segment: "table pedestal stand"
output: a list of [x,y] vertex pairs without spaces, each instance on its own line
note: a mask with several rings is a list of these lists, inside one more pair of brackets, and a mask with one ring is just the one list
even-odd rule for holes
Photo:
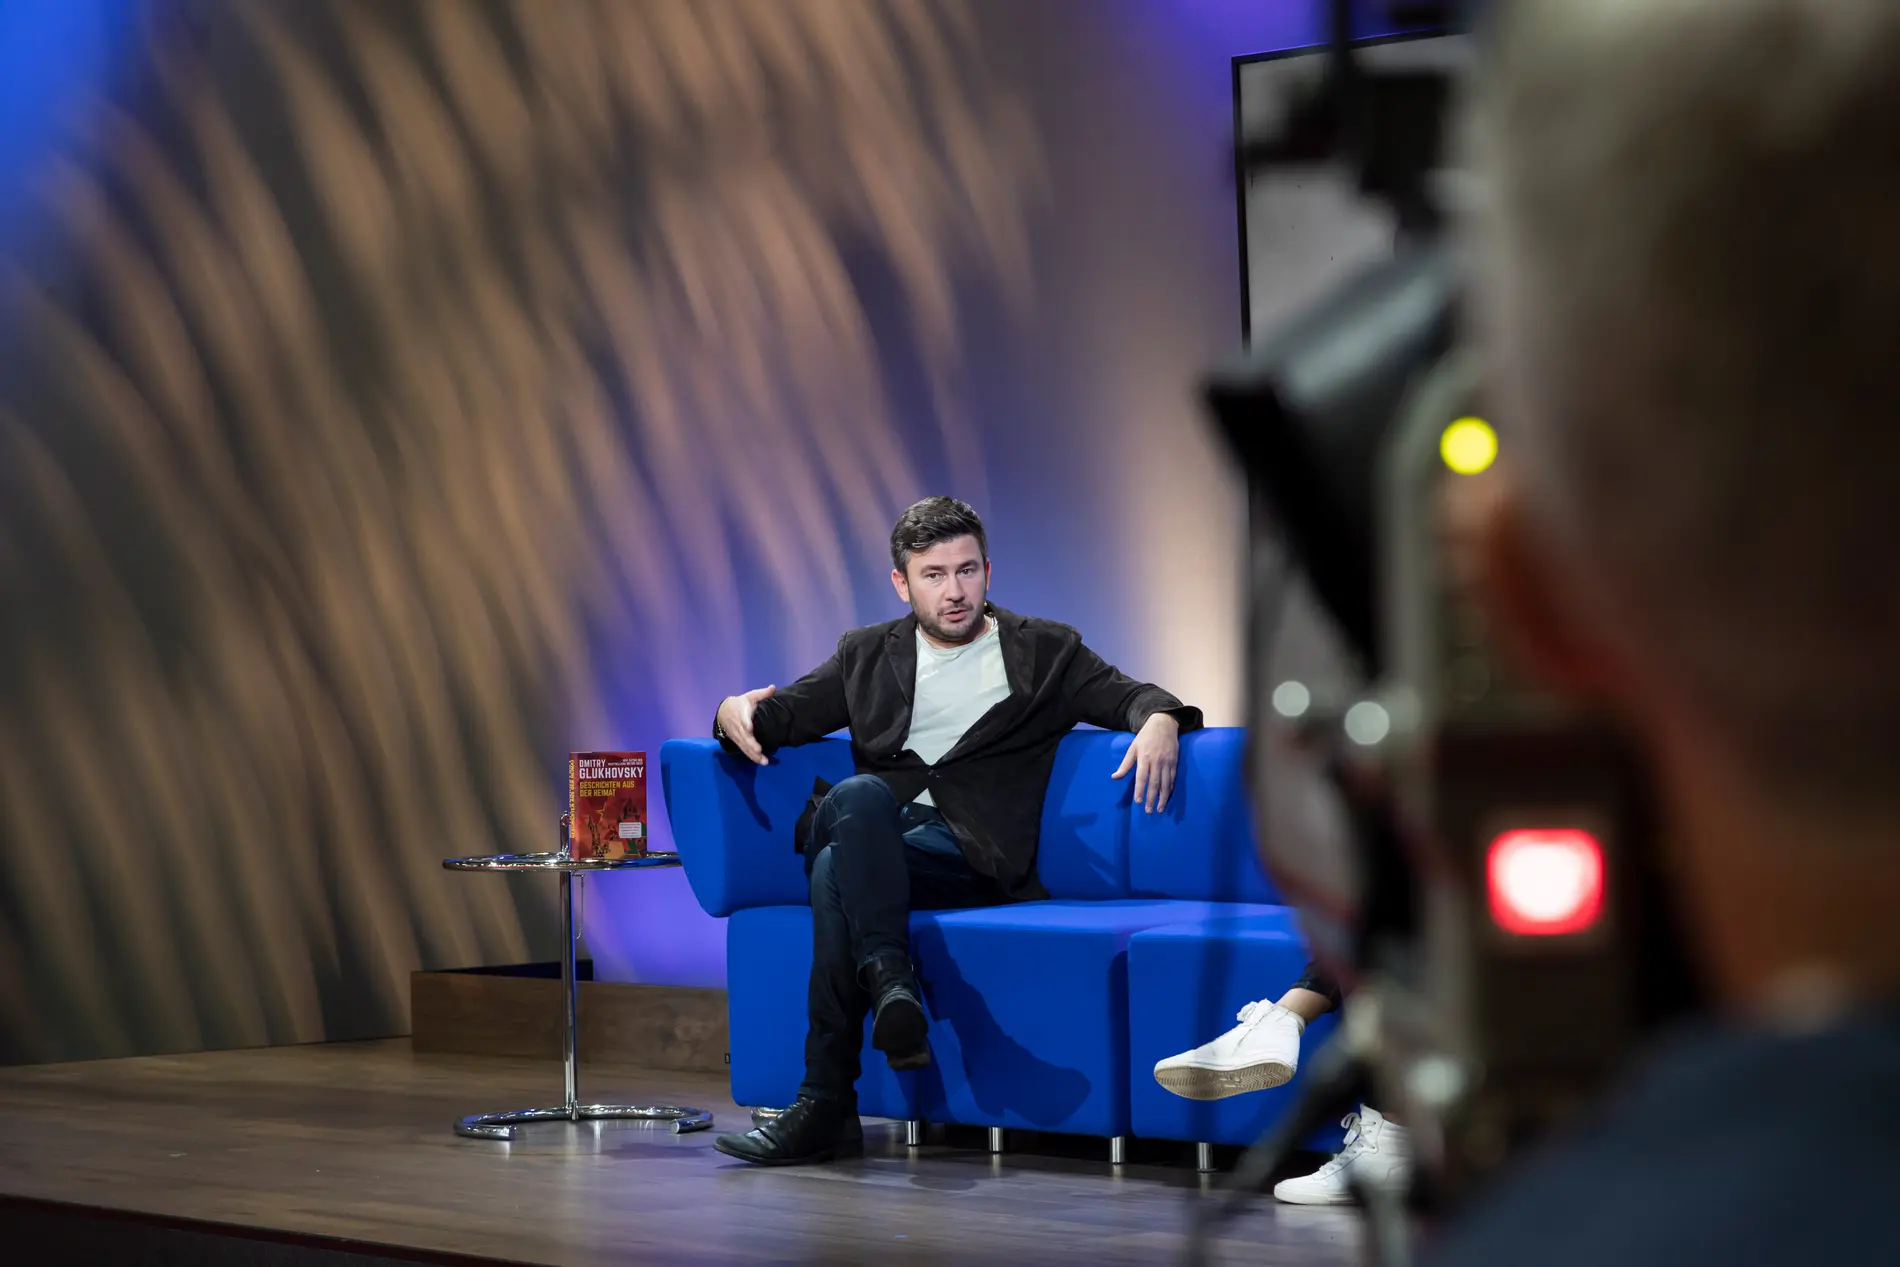
[[650,1120],[671,1122],[675,1135],[708,1129],[713,1125],[713,1114],[697,1108],[665,1105],[583,1104],[579,1102],[577,1036],[578,989],[573,901],[573,881],[576,872],[679,865],[677,855],[648,854],[643,857],[607,862],[572,861],[561,855],[507,855],[447,860],[444,868],[459,870],[519,871],[556,871],[559,875],[564,946],[560,964],[565,1004],[564,1045],[564,1102],[561,1106],[504,1111],[466,1116],[455,1124],[455,1133],[464,1137],[504,1141],[517,1139],[520,1125],[548,1121]]

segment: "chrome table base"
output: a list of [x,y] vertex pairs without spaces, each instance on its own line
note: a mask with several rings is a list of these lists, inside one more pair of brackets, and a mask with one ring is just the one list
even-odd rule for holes
[[465,1117],[455,1124],[455,1134],[471,1138],[509,1140],[517,1138],[516,1127],[530,1123],[549,1121],[649,1120],[654,1121],[670,1121],[675,1135],[707,1129],[713,1125],[713,1115],[709,1112],[680,1106],[642,1106],[597,1104],[517,1110]]
[[646,1120],[671,1122],[675,1135],[708,1129],[714,1124],[711,1112],[684,1106],[582,1105],[578,1098],[577,1016],[578,998],[573,890],[574,876],[582,872],[680,866],[678,855],[654,853],[619,860],[574,860],[560,853],[450,859],[444,862],[445,869],[516,872],[553,872],[559,875],[564,947],[560,968],[565,998],[564,1053],[564,1104],[559,1107],[524,1109],[463,1117],[453,1128],[460,1137],[506,1141],[517,1139],[520,1125],[550,1121]]

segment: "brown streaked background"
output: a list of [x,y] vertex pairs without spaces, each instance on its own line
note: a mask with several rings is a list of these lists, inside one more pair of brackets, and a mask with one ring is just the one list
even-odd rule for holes
[[[896,511],[925,492],[955,491],[990,520],[1000,603],[1075,622],[1105,655],[1201,703],[1216,723],[1238,720],[1239,501],[1189,396],[1193,373],[1239,335],[1227,57],[1312,39],[1311,14],[1232,0],[513,0],[320,0],[204,4],[79,0],[106,55],[52,88],[41,145],[6,151],[27,201],[6,204],[0,356],[0,1061],[47,1060],[401,1033],[409,969],[553,957],[553,895],[529,881],[447,875],[441,856],[548,846],[568,748],[645,748],[704,728],[720,695],[809,668],[847,625],[894,615],[883,542]],[[724,939],[677,878],[631,876],[587,894],[586,929],[603,978],[720,985]]]

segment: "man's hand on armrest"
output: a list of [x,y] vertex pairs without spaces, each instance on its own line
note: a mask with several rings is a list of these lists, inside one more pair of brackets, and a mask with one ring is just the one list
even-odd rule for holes
[[777,692],[774,684],[742,694],[728,697],[722,701],[716,713],[714,731],[716,737],[734,746],[748,759],[759,765],[768,764],[768,760],[754,732],[754,713],[759,703],[772,697]]
[[1112,777],[1121,780],[1132,768],[1135,773],[1132,799],[1149,813],[1166,809],[1175,781],[1179,760],[1180,722],[1168,712],[1156,712],[1145,721],[1131,743],[1120,766]]

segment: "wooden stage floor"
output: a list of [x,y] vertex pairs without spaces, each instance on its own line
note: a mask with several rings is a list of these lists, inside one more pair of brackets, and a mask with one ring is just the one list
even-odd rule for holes
[[[461,1114],[547,1104],[559,1100],[559,1067],[542,1061],[412,1054],[406,1039],[0,1069],[0,1196],[224,1225],[320,1243],[393,1248],[398,1259],[488,1258],[537,1264],[718,1263],[1177,1263],[1188,1206],[1204,1185],[1188,1166],[1130,1164],[1117,1172],[1101,1157],[982,1151],[980,1132],[907,1151],[900,1126],[867,1118],[867,1158],[815,1168],[755,1169],[714,1152],[714,1133],[748,1125],[718,1077],[585,1066],[581,1084],[584,1101],[692,1104],[716,1112],[715,1131],[681,1136],[641,1123],[530,1126],[515,1144],[458,1139],[449,1128]],[[1218,1262],[1327,1267],[1356,1261],[1360,1237],[1351,1211],[1302,1209],[1265,1202],[1224,1233]]]

